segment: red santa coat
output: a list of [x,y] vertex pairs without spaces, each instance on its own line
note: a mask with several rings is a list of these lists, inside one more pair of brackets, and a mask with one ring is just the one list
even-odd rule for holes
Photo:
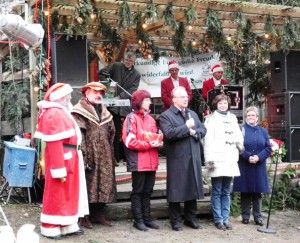
[[[41,220],[42,223],[61,225],[70,225],[76,223],[79,217],[83,217],[89,213],[85,178],[84,173],[84,168],[81,150],[70,149],[63,146],[65,144],[80,145],[81,141],[81,135],[80,130],[69,111],[59,104],[54,102],[43,101],[38,104],[40,108],[40,112],[37,130],[34,137],[41,139],[46,142],[45,155],[45,182]],[[66,177],[66,182],[61,182],[60,178]]]
[[[167,110],[173,103],[171,96],[171,93],[174,88],[175,88],[171,77],[168,78],[161,81],[161,97],[164,104],[164,110]],[[179,86],[181,86],[185,88],[187,92],[189,99],[188,97],[188,102],[190,102],[192,98],[192,92],[189,84],[187,79],[185,78],[179,77]]]
[[[215,85],[213,78],[211,78],[203,82],[202,95],[203,98],[206,102],[208,97],[208,92],[213,89],[214,89]],[[221,80],[220,84],[223,85],[229,84],[229,81],[224,79],[221,79]]]

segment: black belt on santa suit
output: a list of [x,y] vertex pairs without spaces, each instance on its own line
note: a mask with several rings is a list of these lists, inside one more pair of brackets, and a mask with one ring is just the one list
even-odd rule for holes
[[81,145],[66,144],[63,144],[63,147],[66,149],[77,150],[81,150]]

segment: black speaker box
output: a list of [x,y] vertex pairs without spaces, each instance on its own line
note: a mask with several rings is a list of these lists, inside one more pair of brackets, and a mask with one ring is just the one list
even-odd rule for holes
[[55,34],[52,40],[52,84],[54,83],[61,82],[70,84],[73,87],[81,87],[85,85],[88,81],[88,59],[87,44],[87,40],[85,36],[78,36],[77,38],[73,37],[68,39],[67,35],[61,34]]
[[300,77],[300,50],[291,50],[289,51],[278,51],[270,53],[271,67],[271,89],[273,93],[278,93],[288,91],[300,91],[300,81],[299,83]]
[[272,94],[269,95],[267,100],[268,106],[268,122],[269,126],[273,126],[278,127],[283,123],[284,126],[299,126],[300,128],[300,116],[298,112],[299,112],[300,97],[300,92],[286,92],[282,93]]
[[270,136],[277,139],[283,140],[285,144],[287,150],[287,154],[284,160],[286,162],[299,162],[300,160],[300,127],[291,127],[287,126],[283,127],[278,127],[271,126],[268,130]]

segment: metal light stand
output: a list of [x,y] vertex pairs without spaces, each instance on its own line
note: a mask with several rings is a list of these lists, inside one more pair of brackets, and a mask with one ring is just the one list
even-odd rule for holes
[[[273,200],[274,191],[276,178],[277,175],[278,159],[279,158],[278,155],[276,161],[275,166],[275,170],[273,178],[273,182],[271,196],[269,206],[268,214],[267,223],[266,227],[263,227],[257,228],[257,231],[264,233],[275,234],[276,232],[276,230],[272,229],[269,228],[269,224],[271,213],[272,204]],[[280,139],[282,139],[282,134],[285,123],[285,121],[281,121],[281,126],[280,135]]]

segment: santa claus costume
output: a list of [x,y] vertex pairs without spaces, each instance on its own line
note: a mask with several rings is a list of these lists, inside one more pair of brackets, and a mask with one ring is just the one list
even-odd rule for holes
[[77,223],[79,217],[89,214],[84,167],[81,150],[80,151],[81,135],[80,130],[68,109],[57,101],[71,93],[72,89],[70,85],[61,83],[57,83],[50,88],[42,101],[37,104],[40,109],[37,129],[34,136],[46,142],[45,153],[45,183],[41,219],[41,234],[47,237],[54,238],[59,238],[63,235],[83,233],[79,228]]

